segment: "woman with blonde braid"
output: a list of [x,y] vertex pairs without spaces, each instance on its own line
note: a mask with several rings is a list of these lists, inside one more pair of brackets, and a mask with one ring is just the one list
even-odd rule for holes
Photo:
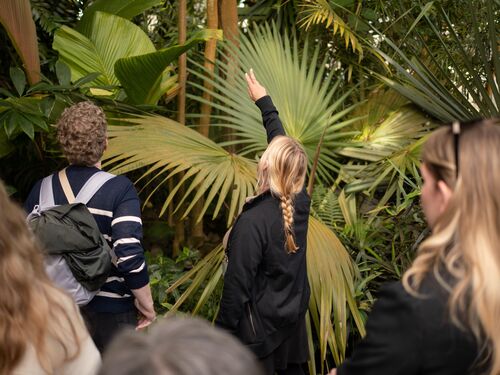
[[310,203],[310,199],[304,188],[307,166],[307,156],[301,145],[293,139],[286,136],[277,111],[266,91],[256,80],[252,70],[246,77],[250,96],[261,110],[269,144],[258,164],[258,195],[247,201],[229,236],[227,248],[228,266],[224,278],[224,286],[219,314],[216,323],[231,332],[252,350],[262,364],[266,374],[303,374],[302,365],[308,358],[308,349],[305,325],[305,315],[308,305],[310,292],[307,278],[306,259],[306,241]]
[[42,375],[46,374],[73,375],[92,375],[98,372],[101,362],[100,355],[87,331],[78,309],[70,296],[53,285],[45,273],[42,253],[26,224],[24,211],[9,200],[5,189],[0,180],[0,375]]
[[433,234],[420,246],[416,260],[404,276],[402,282],[389,285],[382,290],[367,323],[367,335],[355,349],[352,358],[330,374],[345,375],[374,374],[434,375],[469,374],[500,375],[500,120],[483,120],[467,123],[456,122],[433,133],[424,146],[421,171],[424,181],[421,193],[422,208]]

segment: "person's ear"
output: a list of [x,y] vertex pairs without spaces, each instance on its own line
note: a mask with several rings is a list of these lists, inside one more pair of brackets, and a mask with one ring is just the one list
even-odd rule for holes
[[437,186],[440,197],[440,205],[441,203],[440,211],[442,212],[447,207],[448,203],[451,198],[453,191],[442,179],[437,182]]

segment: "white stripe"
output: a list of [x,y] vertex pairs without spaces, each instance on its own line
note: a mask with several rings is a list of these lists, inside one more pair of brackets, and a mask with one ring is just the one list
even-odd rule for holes
[[133,258],[137,256],[137,254],[133,255],[124,257],[121,257],[117,259],[116,264],[119,264]]
[[125,281],[124,278],[115,276],[111,276],[113,277],[109,277],[106,279],[106,283],[114,281],[124,282]]
[[124,244],[136,243],[140,243],[140,240],[139,240],[135,238],[123,238],[114,242],[113,247],[116,247],[117,245]]
[[92,208],[88,208],[91,213],[94,214],[104,216],[113,217],[113,212],[111,211],[104,210]]
[[97,294],[97,296],[115,298],[119,299],[120,298],[127,298],[131,296],[128,294],[121,295],[116,293],[101,291],[100,290]]
[[141,266],[133,270],[129,271],[129,273],[137,273],[143,270],[145,266],[145,262],[143,262]]
[[107,241],[111,241],[112,239],[112,237],[106,234],[103,234],[103,236]]
[[134,216],[124,216],[116,218],[111,222],[111,224],[112,226],[118,223],[123,222],[136,222],[141,224],[142,226],[142,221],[140,217]]

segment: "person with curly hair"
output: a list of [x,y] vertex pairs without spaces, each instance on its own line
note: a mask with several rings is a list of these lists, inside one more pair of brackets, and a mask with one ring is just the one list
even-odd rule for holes
[[92,375],[97,373],[101,364],[100,355],[87,331],[77,306],[65,292],[54,286],[45,273],[42,252],[32,234],[27,227],[22,209],[11,201],[2,182],[0,180],[0,375],[33,374]]
[[[142,224],[139,198],[131,181],[124,176],[112,176],[95,194],[86,205],[93,215],[101,232],[111,247],[113,263],[111,273],[104,284],[90,302],[80,308],[88,324],[91,335],[100,351],[103,351],[114,335],[123,327],[132,326],[140,329],[150,324],[155,318],[155,314],[144,253],[141,243],[142,235]],[[88,180],[101,169],[101,159],[107,144],[107,123],[105,114],[101,108],[87,101],[75,104],[65,110],[57,123],[57,138],[69,163],[68,167],[58,173],[51,175],[55,205],[68,204],[68,195],[76,196]],[[35,184],[25,203],[25,210],[30,213],[40,201],[41,180]],[[69,184],[69,192],[61,182],[64,178]]]

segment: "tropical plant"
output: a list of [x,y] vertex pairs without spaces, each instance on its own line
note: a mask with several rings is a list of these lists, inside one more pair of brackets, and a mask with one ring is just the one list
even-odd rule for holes
[[12,92],[6,89],[0,88],[0,159],[14,150],[13,140],[22,134],[27,135],[34,142],[36,133],[44,134],[49,132],[50,128],[65,107],[79,101],[85,100],[90,88],[86,85],[95,78],[96,74],[92,74],[82,78],[71,84],[69,68],[59,61],[56,65],[56,72],[58,83],[54,83],[44,76],[39,83],[28,86],[25,74],[20,68],[10,68],[10,74],[12,83],[16,91]]
[[185,201],[190,202],[182,213],[182,219],[187,216],[196,202],[205,194],[205,204],[197,219],[200,220],[212,202],[216,203],[213,213],[214,217],[218,215],[228,196],[230,198],[228,225],[243,204],[245,197],[252,195],[255,189],[256,163],[242,156],[230,153],[213,141],[190,128],[161,116],[145,115],[115,120],[120,124],[108,128],[110,140],[108,149],[104,156],[107,160],[106,165],[112,164],[114,173],[122,173],[148,166],[141,179],[153,175],[147,184],[156,184],[146,201],[171,178],[185,172],[178,184],[169,194],[159,214],[164,215],[168,206],[183,184],[187,184],[184,195],[179,198],[178,207]]
[[393,91],[380,89],[372,92],[366,103],[362,104],[357,110],[367,116],[353,125],[361,132],[353,140],[353,145],[344,148],[337,153],[349,158],[343,168],[341,177],[348,184],[344,187],[346,193],[362,192],[373,198],[376,197],[376,204],[373,208],[376,215],[378,209],[382,209],[394,197],[396,207],[402,205],[408,195],[417,190],[420,182],[420,176],[418,171],[420,150],[426,136],[433,127],[432,121],[420,111],[409,103],[405,98]]
[[[305,146],[311,166],[319,143],[323,136],[318,162],[318,181],[332,181],[332,175],[339,170],[340,165],[336,160],[335,151],[348,144],[347,140],[358,132],[351,132],[344,130],[358,118],[344,119],[355,107],[344,104],[351,91],[339,93],[340,78],[335,80],[332,74],[325,74],[325,67],[318,59],[318,48],[309,56],[307,42],[300,48],[295,38],[289,38],[286,34],[282,37],[276,27],[265,26],[243,37],[238,48],[225,45],[226,51],[236,55],[241,65],[241,72],[231,83],[224,79],[232,69],[226,52],[220,51],[220,58],[217,63],[220,74],[213,77],[213,85],[215,89],[211,92],[215,100],[214,106],[219,112],[212,116],[212,126],[219,126],[231,128],[236,139],[222,143],[226,146],[235,145],[239,148],[239,154],[253,156],[267,147],[265,135],[262,131],[259,111],[252,102],[248,100],[243,72],[253,68],[258,78],[265,86],[280,112],[280,116],[288,135],[297,139]],[[192,76],[202,78],[205,72],[201,65],[197,65],[200,71],[191,69]],[[189,95],[192,100],[203,101],[199,96]],[[205,91],[203,87],[193,81],[191,85]],[[298,56],[301,49],[303,56]]]
[[[217,30],[201,30],[183,45],[176,45],[158,50],[154,46],[146,33],[135,24],[123,17],[98,10],[112,10],[127,16],[135,15],[137,11],[155,5],[158,1],[138,2],[130,2],[127,8],[118,2],[105,2],[101,1],[95,3],[86,10],[82,19],[75,30],[63,25],[55,34],[53,47],[59,52],[60,59],[70,67],[73,81],[95,72],[101,73],[95,80],[95,84],[108,86],[114,91],[106,93],[110,96],[135,104],[156,104],[163,95],[175,95],[177,88],[177,78],[170,65],[177,57],[191,48],[200,41],[213,38],[222,38]],[[123,86],[123,91],[117,89]]]
[[[355,0],[340,1],[316,0],[304,0],[301,5],[301,18],[299,21],[299,25],[307,30],[313,25],[324,24],[327,29],[331,28],[334,36],[337,34],[344,39],[346,49],[351,45],[352,50],[357,52],[360,60],[363,56],[363,47],[356,35],[356,29],[358,25],[362,26],[355,17],[350,17],[349,21],[344,21],[343,17],[337,13],[347,7],[351,7],[355,5]],[[358,3],[358,7],[357,14],[361,11],[360,3]],[[348,24],[350,20],[353,25]]]
[[0,9],[0,22],[7,32],[11,41],[20,57],[30,84],[34,84],[40,80],[40,62],[38,52],[37,38],[35,24],[32,17],[30,4],[29,0],[7,0],[2,2]]
[[[500,58],[498,47],[500,4],[495,0],[463,2],[461,6],[462,13],[472,20],[467,24],[466,30],[459,34],[456,26],[464,20],[450,18],[449,12],[438,2],[429,2],[423,6],[420,15],[415,19],[410,19],[412,26],[407,34],[408,42],[403,49],[398,41],[389,39],[383,31],[375,29],[381,41],[381,45],[374,45],[371,40],[367,41],[368,47],[381,57],[392,69],[390,74],[375,73],[383,82],[397,91],[428,113],[443,122],[450,122],[456,119],[468,120],[480,117],[498,116],[500,112],[500,90],[499,86]],[[430,31],[430,35],[422,35],[418,26],[423,21]]]

